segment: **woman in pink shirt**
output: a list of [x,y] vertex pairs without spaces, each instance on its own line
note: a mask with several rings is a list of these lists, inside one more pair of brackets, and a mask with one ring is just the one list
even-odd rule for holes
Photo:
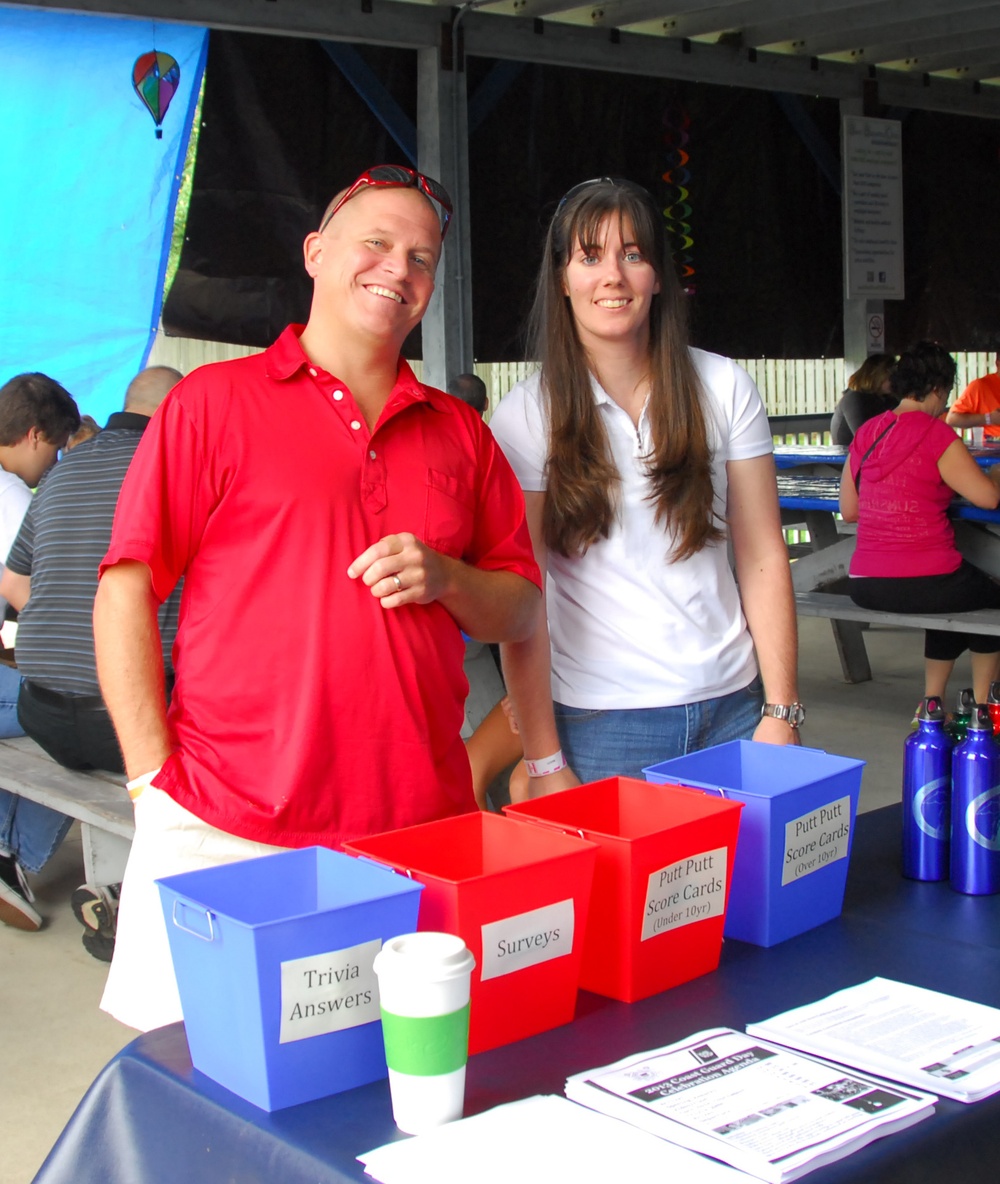
[[[840,507],[844,520],[858,523],[857,544],[850,566],[850,598],[864,608],[901,613],[948,613],[1000,607],[1000,586],[959,554],[947,510],[955,493],[979,507],[993,510],[1000,502],[1000,465],[986,473],[980,469],[959,437],[943,420],[956,375],[955,360],[939,345],[923,341],[902,355],[892,377],[893,393],[900,399],[898,406],[864,423],[853,440],[841,480]],[[943,696],[956,659],[967,648],[970,652],[976,701],[986,702],[990,684],[1000,670],[1000,640],[995,636],[928,630],[925,637],[925,696]]]

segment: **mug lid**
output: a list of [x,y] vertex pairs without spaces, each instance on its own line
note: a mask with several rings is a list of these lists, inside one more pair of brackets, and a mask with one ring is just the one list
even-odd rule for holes
[[374,968],[377,974],[398,972],[412,973],[427,981],[444,981],[470,973],[476,961],[461,937],[451,934],[425,931],[397,936],[386,941],[374,960]]

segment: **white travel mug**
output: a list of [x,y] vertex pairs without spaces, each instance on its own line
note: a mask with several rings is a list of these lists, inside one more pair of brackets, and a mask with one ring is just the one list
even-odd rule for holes
[[476,961],[460,937],[443,933],[425,932],[399,936],[386,942],[373,961],[378,980],[384,1039],[394,1120],[402,1132],[415,1135],[461,1117],[463,1110],[468,1040],[471,973]]

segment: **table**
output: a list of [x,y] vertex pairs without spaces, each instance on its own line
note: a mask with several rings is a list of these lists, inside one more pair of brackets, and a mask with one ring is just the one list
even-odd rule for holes
[[[972,898],[952,893],[946,884],[904,882],[899,873],[899,806],[891,806],[858,818],[843,916],[769,950],[727,940],[719,971],[632,1006],[581,992],[575,1023],[470,1059],[465,1113],[476,1113],[506,1101],[536,1093],[561,1093],[566,1076],[721,1024],[737,1028],[879,974],[996,1005],[1000,1004],[1000,896]],[[386,1082],[268,1115],[192,1070],[181,1024],[139,1037],[104,1068],[35,1179],[35,1184],[184,1184],[336,1184],[367,1179],[354,1156],[398,1136],[391,1119]],[[934,1117],[808,1175],[812,1184],[930,1184],[996,1184],[1000,1154],[1000,1095],[970,1106],[942,1099]]]
[[[843,467],[849,450],[847,446],[805,444],[807,445],[777,445],[774,450],[774,458],[776,469],[780,471],[798,468],[804,468],[822,471],[834,466],[839,472]],[[970,453],[980,466],[986,468],[1000,462],[1000,443],[968,448]]]

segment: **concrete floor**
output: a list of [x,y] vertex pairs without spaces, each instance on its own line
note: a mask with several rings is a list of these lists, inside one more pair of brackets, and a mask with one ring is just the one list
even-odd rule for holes
[[[34,884],[39,910],[48,920],[42,931],[30,934],[0,926],[0,964],[3,984],[0,1007],[0,1043],[7,1051],[0,1089],[0,1184],[28,1184],[98,1071],[135,1034],[97,1010],[107,967],[85,953],[68,901],[71,892],[83,879],[78,832],[74,831]],[[828,621],[807,619],[801,621],[801,696],[810,714],[802,736],[806,745],[868,761],[862,783],[862,810],[898,801],[903,741],[922,688],[922,635],[911,630],[871,629],[867,636],[874,679],[854,687],[843,683]],[[968,683],[967,658],[959,667],[948,697]]]

